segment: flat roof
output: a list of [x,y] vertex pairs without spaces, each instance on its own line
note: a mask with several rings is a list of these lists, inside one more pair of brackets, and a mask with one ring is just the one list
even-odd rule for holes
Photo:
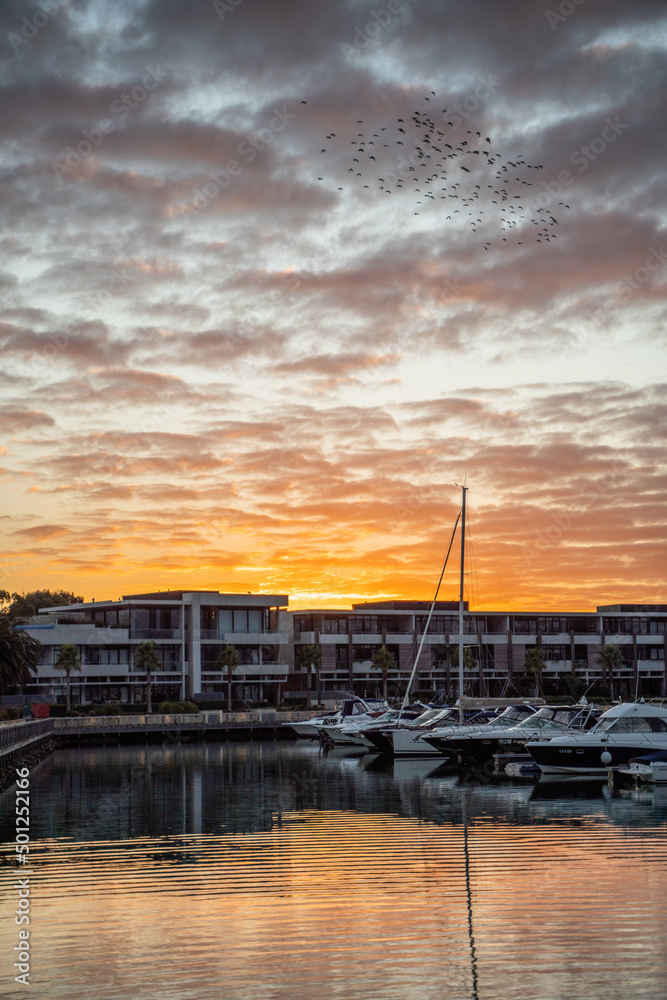
[[186,590],[182,591],[162,591],[140,594],[124,595],[118,600],[95,600],[68,605],[39,608],[37,613],[79,613],[83,611],[117,608],[124,605],[163,604],[184,603],[190,595],[199,595],[209,599],[202,602],[208,605],[239,607],[244,606],[287,607],[289,603],[289,596],[275,594],[223,593],[213,590]]

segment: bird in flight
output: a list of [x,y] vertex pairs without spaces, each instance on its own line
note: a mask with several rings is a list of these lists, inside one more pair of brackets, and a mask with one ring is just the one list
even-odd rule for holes
[[[533,246],[538,242],[543,246],[555,239],[554,229],[559,221],[552,215],[523,198],[527,197],[526,186],[533,186],[528,171],[544,169],[544,165],[528,163],[523,153],[510,152],[509,156],[475,125],[470,117],[462,139],[459,119],[448,120],[446,107],[440,112],[430,108],[388,121],[370,113],[355,122],[364,129],[346,143],[351,128],[338,125],[337,130],[343,139],[336,141],[336,131],[328,132],[321,154],[331,159],[332,176],[345,165],[348,172],[370,182],[356,188],[353,176],[345,197],[354,196],[354,190],[390,194],[395,190],[394,212],[414,195],[418,215],[435,211],[438,200],[458,199],[465,213],[455,220],[458,209],[439,217],[452,225],[459,235],[462,227],[478,239],[485,252],[505,245],[506,250],[525,245],[525,239],[519,239],[533,223],[539,231],[533,235]],[[455,183],[447,175],[455,158],[464,177]],[[353,145],[352,156],[345,161],[344,145]],[[422,98],[426,104],[436,96],[434,91]],[[382,173],[375,182],[367,174]],[[569,210],[569,205],[559,202],[559,208]],[[411,177],[416,186],[404,185]],[[384,143],[374,144],[381,135]],[[363,173],[363,164],[372,169]]]

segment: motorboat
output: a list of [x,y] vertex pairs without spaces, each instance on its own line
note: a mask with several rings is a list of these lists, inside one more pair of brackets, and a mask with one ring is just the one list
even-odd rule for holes
[[283,726],[291,728],[299,738],[316,738],[319,734],[320,729],[324,726],[341,724],[346,719],[368,714],[371,709],[368,701],[359,697],[344,700],[338,712],[324,714],[301,722],[284,722]]
[[319,731],[319,727],[323,725],[342,721],[341,711],[314,717],[307,721],[282,723],[282,726],[292,729],[298,738],[308,738],[313,739],[317,737]]
[[415,731],[419,732],[422,725],[427,727],[429,722],[445,717],[452,709],[443,707],[423,706],[420,711],[415,712],[415,705],[399,711],[391,724],[383,726],[376,722],[368,727],[363,733],[376,751],[383,753],[393,753],[392,734],[396,731],[405,729],[414,735]]
[[505,724],[500,727],[493,722],[487,727],[473,732],[452,734],[447,740],[447,748],[450,755],[456,755],[460,761],[468,760],[478,763],[483,763],[499,753],[519,753],[525,751],[525,745],[529,740],[538,741],[545,741],[571,730],[579,732],[589,729],[597,722],[600,712],[594,705],[586,704],[568,707],[562,706],[544,706],[508,729]]
[[457,726],[444,726],[435,729],[431,732],[423,734],[419,739],[430,745],[447,758],[458,758],[458,748],[455,742],[459,737],[467,737],[475,732],[481,732],[489,736],[503,733],[520,722],[527,717],[535,714],[536,707],[527,703],[518,703],[507,707],[489,720],[482,721],[479,723],[473,722]]
[[[422,757],[439,756],[439,751],[419,738],[425,733],[448,726],[459,726],[460,714],[457,708],[446,707],[426,712],[411,722],[406,723],[403,719],[390,729],[386,728],[366,734],[377,750],[397,756],[407,756]],[[482,722],[489,718],[496,717],[496,713],[492,710],[486,713],[477,711],[465,713],[469,720]]]
[[637,782],[643,782],[657,784],[667,784],[667,750],[663,750],[630,759],[627,765],[618,768],[618,773]]
[[404,708],[394,710],[391,716],[387,715],[379,717],[370,723],[362,730],[361,735],[370,749],[381,753],[392,752],[391,736],[394,731],[404,728],[412,729],[421,720],[435,716],[440,717],[444,711],[442,707],[436,708],[417,702]]
[[525,746],[544,773],[591,773],[603,775],[629,763],[632,758],[667,749],[667,706],[641,701],[622,703],[614,706],[602,715],[596,725],[588,732],[568,733],[555,737],[548,741],[529,740]]
[[355,711],[349,714],[338,723],[325,723],[319,726],[318,733],[321,739],[331,744],[340,745],[351,745],[369,747],[368,742],[363,739],[361,732],[372,722],[381,718],[388,723],[396,713],[388,708],[387,703],[378,699],[363,699],[359,698],[354,700],[362,704],[356,706]]

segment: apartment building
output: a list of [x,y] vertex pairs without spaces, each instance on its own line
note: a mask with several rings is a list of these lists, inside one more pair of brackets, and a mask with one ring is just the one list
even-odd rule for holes
[[[666,694],[667,605],[621,605],[599,606],[595,612],[470,612],[465,604],[463,641],[467,651],[464,655],[465,695],[500,696],[534,689],[535,674],[526,668],[526,651],[538,646],[546,662],[542,676],[545,693],[564,694],[583,691],[604,678],[600,654],[605,646],[618,646],[622,660],[613,675],[614,696],[658,696]],[[315,643],[321,651],[320,684],[324,692],[344,688],[359,693],[378,694],[381,682],[371,657],[383,644],[393,653],[397,667],[389,675],[389,692],[397,691],[411,670],[431,605],[425,601],[382,601],[353,604],[350,611],[330,610],[294,611],[294,647]],[[458,602],[441,601],[436,604],[418,664],[415,689],[425,695],[440,691],[449,699],[458,696],[458,660],[456,650],[459,642]]]
[[73,704],[110,701],[137,703],[146,701],[146,676],[135,668],[135,650],[142,641],[154,640],[163,667],[152,677],[153,701],[199,698],[214,700],[226,697],[227,675],[215,667],[217,656],[226,645],[235,645],[243,661],[234,673],[233,698],[250,702],[280,699],[293,663],[292,620],[286,610],[289,599],[284,595],[221,594],[215,591],[166,591],[122,596],[118,601],[95,601],[45,610],[23,628],[40,641],[43,648],[35,681],[26,691],[51,699],[63,699],[65,684],[64,674],[53,668],[61,645],[71,642],[78,647],[83,671],[72,675]]
[[[353,604],[350,609],[288,611],[287,595],[226,594],[215,591],[171,591],[127,595],[116,601],[103,601],[46,609],[24,627],[44,645],[36,679],[26,692],[52,700],[64,700],[65,678],[53,667],[61,644],[74,643],[80,651],[83,672],[72,676],[73,704],[110,701],[141,702],[146,700],[146,677],[135,669],[134,652],[142,640],[153,639],[163,666],[153,677],[153,701],[189,698],[223,701],[227,691],[227,675],[214,667],[218,654],[226,645],[235,645],[243,661],[234,674],[233,697],[250,703],[304,697],[315,691],[316,680],[295,667],[295,655],[303,645],[316,645],[321,653],[320,688],[323,699],[335,699],[346,693],[378,695],[383,681],[372,663],[373,654],[384,645],[394,654],[396,666],[389,674],[389,694],[403,693],[429,614],[430,602],[394,600]],[[545,665],[540,679],[545,694],[577,695],[597,683],[610,681],[600,657],[606,645],[618,647],[622,656],[611,677],[615,697],[655,697],[667,694],[667,605],[622,604],[597,607],[596,612],[472,612],[464,605],[464,694],[494,697],[535,691],[535,674],[526,665],[526,652],[539,646]],[[422,649],[413,690],[425,697],[439,693],[449,701],[458,697],[458,602],[437,601]]]

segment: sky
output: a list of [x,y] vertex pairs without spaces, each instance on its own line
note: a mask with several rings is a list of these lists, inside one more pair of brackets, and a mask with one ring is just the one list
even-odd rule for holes
[[[347,607],[353,600],[432,598],[465,484],[469,487],[466,597],[474,608],[585,610],[616,602],[667,603],[665,559],[665,420],[667,9],[659,0],[512,0],[392,0],[386,3],[246,0],[7,1],[0,12],[0,273],[1,589],[66,588],[91,600],[165,588],[290,594],[290,607]],[[440,597],[458,597],[457,555],[446,570]]]

